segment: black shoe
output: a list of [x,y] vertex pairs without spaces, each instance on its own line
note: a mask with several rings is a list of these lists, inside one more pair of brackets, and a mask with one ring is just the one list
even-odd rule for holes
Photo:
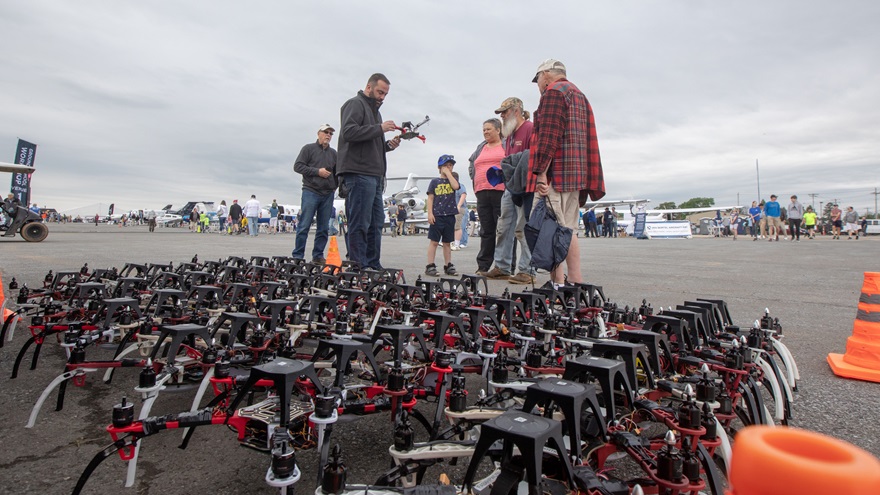
[[315,257],[312,259],[312,263],[316,264],[321,265],[325,264],[326,260],[325,258],[318,256],[319,257]]
[[425,274],[429,276],[439,276],[436,266],[434,263],[433,263],[426,265],[426,267]]
[[444,265],[444,273],[447,275],[453,276],[457,274],[457,273],[453,264],[449,263],[450,264]]

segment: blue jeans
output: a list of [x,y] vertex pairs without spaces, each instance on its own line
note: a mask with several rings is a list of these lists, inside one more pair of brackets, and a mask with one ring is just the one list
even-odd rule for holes
[[258,236],[258,223],[259,217],[252,217],[248,216],[247,219],[247,224],[250,237],[251,236]]
[[515,206],[510,192],[505,190],[501,200],[501,214],[496,227],[497,236],[494,260],[496,267],[507,273],[514,274],[513,267],[513,253],[515,240],[519,241],[520,251],[519,262],[517,266],[517,271],[527,273],[534,276],[537,272],[530,266],[531,254],[524,237],[523,230],[526,221],[523,208]]
[[328,241],[329,221],[332,212],[334,195],[332,192],[325,195],[321,195],[307,189],[302,189],[301,220],[297,225],[295,241],[295,247],[291,255],[295,258],[304,258],[305,248],[309,230],[317,214],[316,234],[312,252],[312,259],[324,257],[324,250]]
[[463,211],[461,225],[461,229],[462,231],[460,240],[459,245],[467,245],[468,240],[469,236],[467,228],[468,228],[468,218],[469,212],[466,207],[461,208]]
[[346,237],[349,259],[360,264],[364,268],[380,269],[381,243],[382,237],[381,233],[384,226],[385,214],[382,195],[384,183],[384,177],[355,174],[343,174],[342,179],[349,189],[349,193],[345,203],[346,216],[348,221],[348,232]]

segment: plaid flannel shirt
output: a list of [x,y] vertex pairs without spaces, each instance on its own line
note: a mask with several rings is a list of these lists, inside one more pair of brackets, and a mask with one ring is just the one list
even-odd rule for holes
[[541,98],[535,117],[530,156],[531,183],[537,174],[546,171],[554,190],[561,192],[581,191],[580,200],[582,205],[587,199],[587,195],[594,200],[601,199],[605,194],[604,179],[592,109],[586,97],[574,84],[564,78],[549,85]]

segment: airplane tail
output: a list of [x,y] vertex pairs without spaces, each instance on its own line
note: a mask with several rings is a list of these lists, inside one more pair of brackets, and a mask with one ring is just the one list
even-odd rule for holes
[[415,189],[418,194],[417,177],[413,172],[407,175],[407,179],[403,188],[404,191],[409,191]]

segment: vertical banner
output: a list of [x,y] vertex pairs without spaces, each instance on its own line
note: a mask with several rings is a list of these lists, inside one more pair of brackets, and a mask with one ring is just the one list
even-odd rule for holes
[[647,214],[644,212],[640,212],[635,214],[634,228],[633,236],[638,239],[646,239],[647,237],[645,234],[645,227]]
[[[27,207],[30,205],[30,174],[20,173],[13,174],[10,192],[19,200],[22,206]],[[34,163],[36,148],[35,144],[19,139],[17,150],[14,163],[33,167]]]

